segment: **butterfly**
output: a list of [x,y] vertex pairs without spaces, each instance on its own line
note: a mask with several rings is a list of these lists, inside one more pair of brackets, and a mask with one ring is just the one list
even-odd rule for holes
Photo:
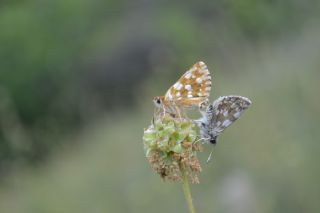
[[[248,98],[240,96],[222,96],[215,100],[212,104],[207,101],[205,101],[199,104],[199,110],[202,115],[200,119],[195,121],[199,127],[200,131],[200,137],[206,141],[207,143],[216,144],[218,136],[229,126],[236,121],[247,108],[251,105],[251,101]],[[211,159],[212,150],[207,161],[207,162]]]
[[196,106],[208,99],[211,89],[211,77],[208,69],[205,63],[200,61],[195,64],[179,78],[179,79],[174,85],[170,87],[164,96],[158,96],[153,98],[154,105],[159,109],[163,109],[164,113],[168,112],[170,114],[174,116],[181,113],[183,107],[184,108]]

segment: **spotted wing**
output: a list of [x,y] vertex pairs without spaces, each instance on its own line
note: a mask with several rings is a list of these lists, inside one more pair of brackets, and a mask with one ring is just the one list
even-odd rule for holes
[[173,86],[169,88],[169,89],[165,95],[165,100],[173,102],[178,105],[187,106],[193,106],[197,105],[205,100],[209,97],[211,89],[211,77],[207,67],[204,62],[200,61],[195,64],[187,71],[182,76]]
[[217,136],[235,121],[240,117],[244,110],[245,110],[251,105],[251,101],[248,98],[240,96],[222,96],[213,102],[212,107],[208,107],[207,110],[210,109],[207,112],[208,115],[212,114],[211,121],[209,120],[210,131],[212,136]]

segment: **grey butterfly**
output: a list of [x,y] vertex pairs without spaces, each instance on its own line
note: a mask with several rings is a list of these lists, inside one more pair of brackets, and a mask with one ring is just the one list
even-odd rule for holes
[[[207,101],[202,102],[199,106],[199,110],[202,116],[199,120],[196,120],[196,124],[199,126],[201,138],[207,143],[216,144],[217,138],[225,129],[233,123],[240,117],[244,110],[245,110],[251,105],[251,101],[248,98],[240,96],[222,96],[217,99],[211,104]],[[209,157],[211,157],[211,153]]]

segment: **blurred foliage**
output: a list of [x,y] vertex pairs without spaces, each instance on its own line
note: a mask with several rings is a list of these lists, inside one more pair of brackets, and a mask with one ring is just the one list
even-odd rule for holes
[[[175,2],[169,1],[106,1],[62,0],[26,1],[1,1],[0,6],[0,170],[2,175],[0,187],[0,205],[4,212],[148,212],[170,212],[179,208],[181,213],[185,204],[178,185],[166,185],[153,175],[144,157],[142,141],[142,128],[148,124],[152,114],[151,96],[163,94],[187,67],[199,60],[205,60],[214,77],[213,98],[219,95],[237,94],[247,96],[253,101],[253,105],[236,124],[219,139],[213,164],[207,165],[200,180],[201,184],[194,188],[195,206],[201,212],[315,212],[320,208],[318,201],[320,189],[317,183],[320,175],[318,167],[319,136],[317,129],[320,119],[319,82],[320,31],[319,24],[319,0],[297,1],[248,0],[196,1]],[[24,166],[32,162],[34,167]],[[204,153],[202,163],[207,158]]]
[[[153,68],[154,63],[168,62],[168,52],[182,61],[190,61],[194,56],[207,54],[207,42],[219,43],[220,37],[227,33],[241,36],[254,40],[260,40],[291,32],[299,27],[307,15],[317,12],[316,1],[310,0],[306,2],[296,1],[254,1],[250,0],[238,1],[227,0],[218,2],[202,1],[196,3],[191,1],[182,5],[171,1],[159,3],[154,2],[100,1],[64,1],[3,1],[0,10],[0,60],[0,84],[2,92],[11,102],[10,108],[17,114],[18,120],[26,129],[26,133],[30,138],[31,148],[23,154],[32,159],[37,159],[45,154],[51,145],[57,143],[55,137],[80,127],[90,118],[98,116],[101,111],[131,105],[134,101],[135,88]],[[2,133],[0,158],[15,158],[16,152]],[[221,25],[231,26],[225,32],[217,33]],[[149,57],[165,56],[163,60]],[[40,131],[46,137],[38,137]],[[203,33],[208,36],[199,35]]]

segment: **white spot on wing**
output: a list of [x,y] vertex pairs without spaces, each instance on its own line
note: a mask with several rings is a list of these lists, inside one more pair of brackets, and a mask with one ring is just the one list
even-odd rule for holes
[[192,88],[191,85],[187,84],[189,85],[185,85],[185,89],[189,91],[191,91]]
[[233,114],[235,115],[232,115],[236,118],[239,118],[241,114],[241,112],[239,111]]
[[187,96],[188,98],[192,98],[194,96],[192,94],[188,94]]
[[199,85],[200,84],[202,83],[202,78],[197,78],[196,81]]
[[215,127],[214,129],[213,127],[213,132],[217,133],[216,134],[221,132],[225,129],[219,127]]
[[180,97],[181,95],[180,91],[179,93],[178,91],[176,94],[176,97]]
[[192,75],[193,74],[189,71],[188,71],[185,76],[186,79],[190,79]]
[[177,90],[181,90],[183,86],[180,82],[178,82],[174,84],[174,88]]
[[206,67],[202,67],[200,71],[199,72],[203,74],[208,74],[209,72],[207,68]]
[[228,111],[224,111],[223,113],[224,117],[227,117],[228,115]]
[[227,127],[232,123],[229,119],[226,119],[222,124],[222,126]]

